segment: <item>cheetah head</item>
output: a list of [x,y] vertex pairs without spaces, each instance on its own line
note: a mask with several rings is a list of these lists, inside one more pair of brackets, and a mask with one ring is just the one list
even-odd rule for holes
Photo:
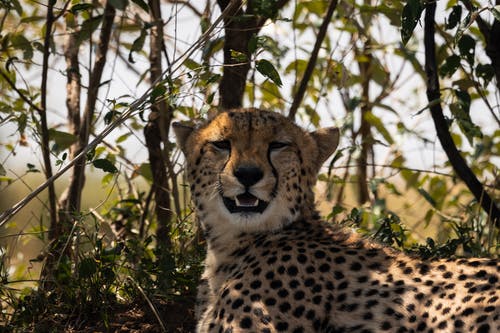
[[178,123],[173,125],[179,145],[186,157],[188,179],[199,218],[205,229],[219,228],[219,232],[265,230],[276,230],[302,216],[312,214],[314,199],[312,189],[320,167],[336,148],[339,140],[339,131],[335,128],[327,128],[310,133],[306,132],[282,115],[272,112],[255,109],[237,109],[221,113],[203,125],[196,128]]

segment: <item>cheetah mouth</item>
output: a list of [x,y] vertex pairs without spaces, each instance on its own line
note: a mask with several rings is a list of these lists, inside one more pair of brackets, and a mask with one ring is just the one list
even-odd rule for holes
[[268,207],[268,202],[259,199],[253,195],[248,192],[243,193],[232,198],[222,196],[224,204],[230,213],[237,213],[245,212],[262,213]]

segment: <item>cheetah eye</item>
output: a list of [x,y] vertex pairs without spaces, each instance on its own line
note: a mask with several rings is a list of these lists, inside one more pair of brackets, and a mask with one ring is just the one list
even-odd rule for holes
[[210,143],[216,148],[220,150],[228,151],[231,149],[231,145],[229,140],[222,140],[218,141],[214,141]]
[[290,144],[283,142],[274,141],[269,144],[269,148],[272,152],[272,150],[276,150],[289,146],[289,145]]

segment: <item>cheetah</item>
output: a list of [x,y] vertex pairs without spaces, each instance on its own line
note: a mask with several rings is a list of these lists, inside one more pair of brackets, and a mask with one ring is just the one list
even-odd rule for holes
[[262,333],[293,332],[500,332],[500,263],[493,259],[418,259],[360,236],[351,229],[322,221],[315,210],[313,188],[320,167],[336,149],[340,132],[335,128],[325,128],[309,133],[278,113],[256,109],[236,109],[222,112],[197,128],[176,122],[173,127],[180,147],[186,158],[186,170],[197,215],[207,241],[207,255],[198,297],[197,316],[197,332],[258,332]]

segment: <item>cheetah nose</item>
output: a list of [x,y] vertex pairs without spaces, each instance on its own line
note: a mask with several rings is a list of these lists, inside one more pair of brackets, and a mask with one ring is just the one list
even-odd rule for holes
[[234,170],[234,174],[235,176],[241,184],[248,188],[249,187],[255,184],[261,179],[263,178],[263,172],[260,168],[253,166],[240,166]]

